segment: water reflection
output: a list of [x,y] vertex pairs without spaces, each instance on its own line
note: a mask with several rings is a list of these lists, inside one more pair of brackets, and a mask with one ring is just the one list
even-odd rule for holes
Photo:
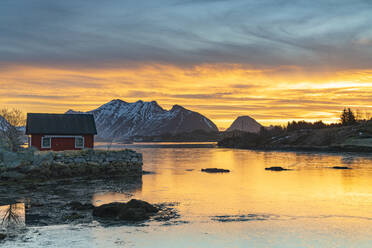
[[[174,202],[181,218],[176,220],[182,224],[166,225],[160,222],[151,221],[142,226],[119,226],[107,227],[91,222],[89,227],[82,225],[73,226],[61,225],[44,227],[38,236],[23,247],[43,247],[46,243],[53,247],[215,247],[367,247],[372,247],[372,156],[350,154],[323,154],[279,152],[263,152],[243,150],[204,148],[157,147],[154,143],[151,148],[136,147],[136,151],[144,153],[144,170],[155,172],[144,176],[140,183],[130,184],[125,179],[116,184],[110,180],[104,181],[87,181],[77,184],[59,183],[38,189],[33,196],[45,197],[44,201],[55,205],[53,209],[46,204],[38,207],[40,213],[48,213],[50,217],[46,223],[60,215],[60,209],[55,207],[56,203],[66,204],[61,199],[68,201],[77,200],[85,202],[92,200],[92,204],[99,205],[115,201],[126,201],[131,198],[143,199],[152,203]],[[229,174],[213,174],[201,173],[200,168],[217,167],[231,170]],[[266,171],[264,167],[281,166],[294,170],[280,172]],[[335,170],[330,167],[344,165],[354,168],[350,170]],[[34,211],[32,207],[25,218],[30,220],[30,211]],[[37,217],[40,223],[40,216],[33,214]],[[57,210],[55,214],[49,213]]]
[[100,142],[96,142],[95,145],[95,149],[114,150],[118,149],[122,149],[124,147],[132,149],[141,148],[213,148],[217,147],[217,142],[155,142],[157,143],[149,142],[140,142],[136,143],[136,142],[129,144],[114,143]]
[[15,227],[24,226],[25,224],[25,204],[23,203],[16,203],[14,204],[0,206],[0,221],[1,227],[6,228],[11,228]]
[[[94,206],[98,206],[109,203],[114,202],[126,202],[127,200],[128,199],[132,197],[134,195],[131,193],[127,193],[109,192],[103,192],[101,193],[97,193],[93,195],[92,199],[92,203]],[[139,192],[138,190],[137,193]]]
[[[144,155],[144,169],[156,174],[143,176],[143,189],[135,193],[134,197],[153,202],[180,202],[179,209],[183,215],[195,220],[226,214],[232,215],[241,214],[272,214],[284,216],[320,216],[327,215],[372,217],[372,166],[371,157],[350,155],[301,153],[281,152],[260,152],[256,151],[206,148],[201,149],[177,148],[135,148]],[[125,201],[130,198],[126,195],[109,193],[105,195],[95,195],[93,201],[100,200],[104,202],[117,201]],[[207,167],[217,167],[231,170],[230,174],[202,174],[199,169]],[[279,166],[293,169],[292,171],[278,172],[265,171],[264,167]],[[331,167],[346,163],[354,170],[333,170]]]
[[[136,151],[144,153],[144,169],[156,173],[143,176],[143,188],[132,196],[114,193],[95,194],[93,200],[107,203],[111,201],[126,201],[133,197],[154,203],[169,202],[176,202],[182,220],[188,221],[185,225],[168,228],[148,226],[143,232],[123,227],[113,230],[101,229],[94,233],[105,244],[108,237],[121,237],[123,231],[134,231],[125,237],[132,241],[134,247],[167,247],[171,244],[178,247],[249,247],[371,247],[372,221],[372,157],[367,155],[347,154],[272,152],[265,152],[242,150],[201,148],[144,148],[136,147]],[[217,167],[231,170],[230,174],[207,174],[200,172],[200,168]],[[272,166],[280,166],[294,170],[278,172],[267,171],[263,168]],[[346,165],[353,168],[352,170],[335,170],[331,167]]]

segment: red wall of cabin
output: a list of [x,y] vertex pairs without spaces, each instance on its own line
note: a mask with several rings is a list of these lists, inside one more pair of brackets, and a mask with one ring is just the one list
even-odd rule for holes
[[[51,140],[51,148],[41,148],[41,144],[42,138],[44,135],[37,134],[33,134],[32,136],[31,134],[31,145],[41,151],[50,150],[56,151],[71,150],[82,150],[79,148],[75,148],[75,138],[71,137],[72,138],[66,138],[60,137],[62,138],[53,137]],[[84,137],[84,148],[94,148],[94,135],[80,135]],[[47,136],[51,136],[53,135],[49,135]]]

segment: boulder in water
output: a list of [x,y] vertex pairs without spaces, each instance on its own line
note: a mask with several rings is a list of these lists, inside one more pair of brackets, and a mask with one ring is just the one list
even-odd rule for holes
[[332,169],[339,169],[343,170],[352,169],[351,167],[343,166],[333,166]]
[[213,173],[228,173],[231,171],[227,169],[215,168],[204,168],[206,169],[201,169],[202,172]]
[[93,216],[98,217],[105,219],[117,220],[134,221],[141,221],[149,219],[153,215],[158,212],[158,208],[144,201],[133,199],[126,203],[120,203],[116,202],[102,205],[93,209]]
[[275,171],[286,171],[291,169],[282,168],[284,167],[275,166],[273,167],[269,167],[264,169],[266,170]]

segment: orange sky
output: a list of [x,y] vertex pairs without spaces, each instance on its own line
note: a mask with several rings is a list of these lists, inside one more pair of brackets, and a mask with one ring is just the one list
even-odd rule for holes
[[221,129],[227,128],[238,115],[249,115],[266,125],[284,123],[290,120],[323,120],[329,122],[336,121],[344,106],[369,112],[372,106],[372,22],[370,1],[360,0],[343,0],[285,1],[269,0],[261,1],[245,0],[223,1],[219,0],[197,1],[192,0],[122,1],[82,1],[78,0],[50,1],[17,0],[2,2],[0,11],[0,106],[21,108],[24,112],[53,112],[62,113],[71,108],[82,111],[91,110],[113,99],[119,98],[127,102],[156,100],[165,109],[177,104],[206,115]]
[[51,112],[62,113],[70,109],[84,111],[91,110],[113,99],[119,98],[126,101],[131,102],[141,99],[146,101],[155,100],[164,108],[169,109],[175,103],[208,116],[221,129],[227,128],[238,115],[250,115],[262,124],[279,124],[293,119],[315,121],[320,119],[328,122],[337,121],[341,110],[346,106],[363,111],[372,111],[372,70],[349,70],[330,72],[307,72],[297,67],[280,67],[264,69],[258,69],[250,68],[239,65],[226,64],[210,65],[206,64],[193,67],[181,67],[157,64],[143,66],[128,67],[124,66],[108,69],[68,69],[26,66],[10,66],[0,72],[0,106],[19,108],[25,112]]

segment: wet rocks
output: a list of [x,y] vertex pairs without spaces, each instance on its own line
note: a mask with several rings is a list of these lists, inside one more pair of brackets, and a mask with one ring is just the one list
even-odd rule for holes
[[284,167],[275,166],[273,167],[269,167],[265,168],[265,170],[276,171],[287,171],[291,169],[282,168]]
[[177,203],[161,203],[163,204],[158,204],[157,206],[159,210],[156,215],[153,219],[157,221],[166,222],[170,225],[169,221],[180,218],[180,215],[179,215],[177,210],[173,207],[179,204]]
[[206,169],[201,169],[202,172],[211,173],[228,173],[231,171],[227,169],[215,168],[204,168]]
[[144,201],[133,199],[126,203],[120,203],[116,202],[102,205],[94,208],[93,212],[93,216],[105,219],[115,220],[134,221],[141,221],[149,219],[152,216],[156,214],[159,210],[158,208]]
[[0,233],[0,241],[5,239],[7,236],[6,234]]
[[67,205],[73,210],[82,211],[94,209],[94,206],[92,204],[88,203],[83,203],[75,201],[68,203]]
[[8,168],[13,168],[21,165],[22,163],[21,157],[20,159],[17,155],[18,154],[8,151],[2,151],[2,159],[5,167]]
[[330,168],[332,168],[333,169],[346,170],[353,169],[351,167],[343,166],[334,166]]
[[39,153],[35,153],[32,163],[33,165],[38,166],[49,166],[53,163],[54,157],[54,153],[50,152],[43,152]]
[[72,213],[68,215],[65,215],[63,218],[64,221],[68,221],[69,222],[81,219],[85,218],[84,217],[84,216],[79,214],[75,212]]
[[2,173],[1,174],[1,178],[4,180],[18,181],[23,180],[26,176],[25,174],[17,172],[18,171],[6,171]]

